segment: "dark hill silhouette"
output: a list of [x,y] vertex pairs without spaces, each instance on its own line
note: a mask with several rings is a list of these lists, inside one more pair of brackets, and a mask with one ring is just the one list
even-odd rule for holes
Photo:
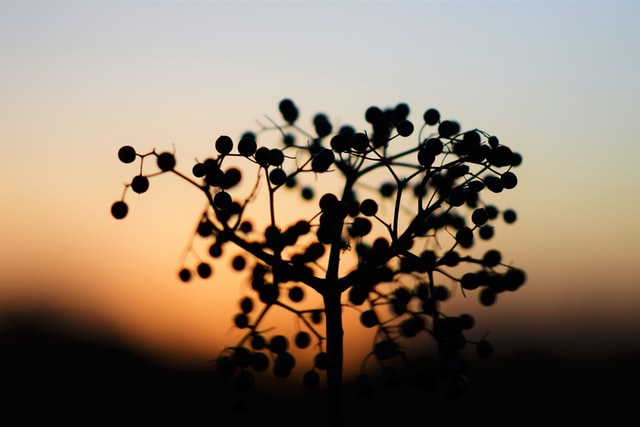
[[[2,390],[0,425],[11,426],[53,424],[57,425],[180,426],[242,426],[246,425],[317,426],[326,424],[323,393],[302,391],[294,394],[272,393],[265,389],[252,392],[243,408],[206,363],[199,371],[164,365],[141,355],[113,340],[91,339],[70,331],[41,324],[29,316],[7,316],[0,331],[0,382]],[[471,367],[472,385],[467,394],[455,401],[438,394],[405,386],[386,388],[380,383],[375,385],[375,393],[369,398],[362,398],[354,393],[354,383],[347,383],[346,425],[387,426],[391,425],[474,426],[611,426],[636,425],[637,386],[640,382],[640,354],[629,354],[598,360],[570,360],[541,353],[529,352],[484,361]]]

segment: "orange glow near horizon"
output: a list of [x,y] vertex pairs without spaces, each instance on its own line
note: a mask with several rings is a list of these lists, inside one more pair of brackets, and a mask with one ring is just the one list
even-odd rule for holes
[[[228,258],[215,260],[213,278],[182,283],[176,275],[183,263],[207,257],[207,240],[194,239],[195,252],[183,258],[206,202],[197,188],[168,173],[153,177],[146,195],[127,191],[128,217],[115,221],[108,209],[139,170],[137,164],[121,164],[116,154],[119,147],[132,144],[140,153],[176,151],[177,169],[189,176],[193,162],[215,155],[214,140],[224,134],[234,138],[280,120],[278,101],[290,97],[300,108],[300,126],[312,132],[314,113],[324,112],[337,130],[343,123],[368,131],[364,113],[369,106],[390,107],[406,101],[417,130],[427,108],[439,108],[443,118],[459,120],[464,129],[482,128],[523,155],[516,189],[486,196],[499,207],[518,211],[516,224],[497,223],[496,236],[471,250],[476,254],[494,246],[502,251],[504,263],[525,269],[528,282],[515,293],[500,295],[495,306],[482,307],[473,291],[465,297],[457,287],[447,308],[453,315],[468,311],[477,318],[470,339],[489,333],[499,355],[529,349],[588,357],[639,349],[640,293],[638,274],[640,152],[637,141],[637,56],[637,5],[548,2],[491,2],[480,6],[472,2],[379,2],[366,6],[361,2],[240,3],[228,2],[0,2],[1,94],[0,135],[0,313],[41,312],[70,319],[74,327],[111,335],[156,357],[176,363],[200,366],[243,337],[232,325],[240,298],[251,292],[246,272],[232,273]],[[346,371],[356,373],[373,340],[374,331],[359,327],[356,310],[345,308]],[[318,197],[308,203],[286,189],[277,193],[275,209],[278,222],[285,225],[316,215]],[[247,213],[260,233],[269,220],[266,188],[262,187]],[[290,336],[298,326],[292,314],[274,309],[265,323]],[[303,178],[319,188],[316,195],[340,189],[338,181],[310,174]],[[242,197],[250,194],[257,173],[243,166]],[[258,142],[267,146],[280,142],[281,135],[273,131]],[[309,27],[309,17],[325,24],[316,30]],[[417,131],[406,143],[418,143]],[[229,246],[227,256],[242,252]],[[352,254],[344,252],[346,270]],[[152,155],[144,161],[153,170]]]

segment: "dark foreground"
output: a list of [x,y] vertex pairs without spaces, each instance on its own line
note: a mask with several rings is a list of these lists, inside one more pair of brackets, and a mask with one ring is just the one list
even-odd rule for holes
[[[256,391],[241,405],[236,397],[206,365],[202,370],[181,370],[154,363],[120,346],[78,338],[69,334],[48,332],[28,325],[3,327],[0,337],[0,426],[62,425],[108,426],[326,426],[323,393],[299,391],[295,393]],[[471,387],[462,398],[452,399],[406,385],[388,388],[379,383],[370,397],[364,398],[354,392],[353,384],[348,384],[345,400],[345,426],[455,426],[639,426],[638,404],[640,379],[640,354],[628,354],[601,360],[570,360],[532,352],[481,362],[470,367]]]

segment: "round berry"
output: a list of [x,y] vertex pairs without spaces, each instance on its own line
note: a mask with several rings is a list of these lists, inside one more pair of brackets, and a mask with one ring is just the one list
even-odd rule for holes
[[192,168],[192,173],[195,177],[200,178],[204,177],[206,174],[206,169],[203,163],[197,162]]
[[311,313],[311,319],[312,323],[316,324],[320,324],[322,322],[323,318],[323,311],[321,310],[316,310],[312,312]]
[[365,199],[360,205],[360,211],[363,215],[368,216],[375,216],[378,210],[378,206],[377,202],[372,199]]
[[418,152],[417,158],[420,165],[427,167],[431,166],[435,161],[435,155],[428,150],[423,147]]
[[304,298],[304,293],[303,289],[299,286],[293,286],[289,291],[288,295],[291,301],[295,302],[299,302],[303,300]]
[[289,133],[283,136],[283,144],[288,147],[292,146],[295,144],[296,140],[295,136]]
[[494,267],[501,263],[502,256],[501,254],[498,250],[492,249],[486,252],[483,257],[483,265],[487,267]]
[[213,242],[215,243],[211,244],[208,251],[211,257],[216,258],[220,257],[222,254],[222,244],[219,242]]
[[366,218],[358,217],[353,220],[353,222],[348,231],[350,236],[355,238],[365,236],[371,232],[372,228],[372,224],[370,220]]
[[321,370],[325,370],[328,368],[329,362],[329,358],[327,353],[325,352],[321,352],[317,354],[316,354],[314,358],[314,365],[317,369]]
[[504,173],[503,173],[500,179],[501,179],[502,186],[506,189],[512,189],[516,187],[518,182],[517,176],[512,172],[508,171]]
[[484,183],[489,190],[494,193],[498,193],[502,192],[504,188],[502,182],[500,178],[494,175],[489,175],[485,177],[484,178]]
[[251,366],[255,371],[260,372],[264,371],[268,368],[269,364],[269,360],[266,354],[262,352],[253,352],[251,356]]
[[176,164],[175,158],[173,154],[168,152],[164,152],[159,154],[157,158],[157,164],[160,169],[165,172],[173,170]]
[[510,148],[504,145],[499,145],[491,150],[491,154],[490,154],[489,158],[492,164],[499,167],[511,165],[513,158],[513,153]]
[[122,146],[118,151],[118,157],[121,162],[126,163],[131,163],[135,160],[136,154],[136,153],[135,149],[131,146],[126,145],[128,146]]
[[494,230],[493,226],[487,225],[483,225],[485,226],[481,226],[478,230],[479,237],[483,240],[487,240],[491,239],[494,235]]
[[390,182],[386,182],[381,185],[379,191],[382,196],[386,198],[388,198],[392,197],[397,188],[395,183]]
[[442,121],[438,127],[438,131],[441,137],[448,138],[452,137],[460,131],[460,126],[458,122],[450,120]]
[[408,120],[403,120],[396,124],[396,129],[399,135],[405,137],[409,136],[413,133],[414,129],[414,127],[413,123]]
[[240,307],[242,311],[242,312],[247,314],[251,312],[253,309],[253,300],[249,297],[245,297],[241,300],[240,305]]
[[219,137],[218,137],[216,141],[215,142],[215,147],[218,152],[218,153],[223,154],[223,155],[228,154],[232,151],[233,147],[233,143],[232,139],[228,136],[227,135],[223,135]]
[[350,148],[351,136],[349,135],[338,133],[332,137],[330,141],[330,145],[333,151],[338,152],[344,152],[349,151]]
[[327,136],[331,133],[333,129],[331,124],[328,118],[325,114],[319,113],[314,117],[313,122],[316,132],[319,138],[323,138]]
[[477,226],[483,226],[489,220],[488,215],[485,209],[483,208],[478,208],[473,211],[472,216],[472,222]]
[[251,346],[254,350],[260,350],[266,348],[267,346],[266,340],[263,335],[260,335],[256,334],[252,336],[251,343],[250,342]]
[[140,175],[136,175],[133,179],[131,183],[131,187],[133,191],[139,194],[143,193],[147,191],[149,187],[149,180],[146,176]]
[[269,150],[268,155],[268,161],[269,165],[276,166],[280,166],[283,164],[284,160],[284,154],[282,150],[275,148],[273,148]]
[[312,188],[310,187],[303,187],[301,191],[301,197],[305,200],[312,200],[314,196],[314,192]]
[[333,163],[334,163],[335,159],[333,151],[325,148],[322,148],[313,158],[311,163],[311,167],[313,171],[319,173],[327,171]]
[[271,340],[269,346],[271,351],[276,354],[281,354],[287,351],[289,344],[288,339],[283,335],[275,335]]
[[249,324],[249,320],[247,315],[245,314],[247,313],[239,313],[235,315],[234,320],[235,325],[240,329],[242,329],[247,328]]
[[117,201],[112,204],[111,209],[111,213],[113,217],[117,219],[121,219],[125,218],[128,212],[128,205],[123,201]]
[[365,120],[369,123],[373,124],[378,123],[383,119],[384,115],[384,114],[380,108],[376,106],[369,106],[365,112]]
[[290,124],[292,124],[297,120],[299,113],[297,108],[291,99],[282,99],[279,104],[279,109],[285,121]]
[[423,115],[423,118],[426,124],[432,126],[436,125],[440,120],[440,114],[438,110],[433,108],[429,108],[431,109],[426,110]]
[[351,138],[351,146],[354,151],[359,152],[364,152],[368,148],[369,144],[369,139],[365,133],[359,132],[354,134]]
[[510,224],[515,222],[517,219],[517,215],[515,211],[511,209],[508,209],[503,212],[503,218],[505,222]]
[[496,292],[492,289],[487,287],[487,288],[482,289],[480,293],[480,303],[485,306],[489,306],[494,305],[497,299],[497,295]]
[[243,255],[238,255],[233,258],[232,263],[232,268],[237,271],[241,271],[245,268],[246,264],[246,260]]
[[230,194],[226,192],[220,191],[214,196],[214,207],[222,211],[226,210],[227,209],[231,206],[232,202],[232,198]]
[[255,153],[257,148],[257,144],[254,138],[247,137],[243,137],[238,144],[238,152],[243,156],[247,157],[251,156]]
[[373,310],[369,310],[362,312],[360,316],[360,321],[362,325],[368,328],[370,328],[375,326],[379,323],[378,317],[375,311]]
[[266,147],[260,147],[255,151],[254,156],[257,163],[261,166],[266,167],[269,165],[270,155],[270,150]]
[[211,267],[208,263],[202,262],[197,266],[197,272],[200,277],[204,279],[205,279],[211,276],[212,272],[212,268]]
[[456,232],[456,241],[464,248],[470,248],[473,244],[473,233],[470,228],[465,226],[460,229]]
[[285,352],[278,354],[275,360],[273,370],[275,376],[279,378],[284,378],[288,377],[291,373],[296,363],[296,359],[291,353]]
[[309,333],[305,331],[301,331],[296,334],[294,341],[297,348],[303,349],[307,348],[310,345],[311,341],[311,337]]
[[520,166],[522,163],[522,157],[520,153],[513,152],[510,165],[514,167]]
[[190,270],[186,268],[182,268],[179,272],[178,274],[181,281],[186,283],[187,282],[191,279],[192,275]]
[[277,186],[281,185],[285,183],[287,179],[287,175],[285,171],[283,169],[279,168],[273,168],[269,174],[269,180],[273,185]]

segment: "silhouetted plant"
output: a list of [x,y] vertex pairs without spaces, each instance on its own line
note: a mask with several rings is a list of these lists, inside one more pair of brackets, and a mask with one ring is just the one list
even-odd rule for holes
[[[315,114],[311,133],[298,126],[299,111],[292,101],[286,98],[278,104],[282,120],[245,133],[236,141],[224,134],[216,139],[212,155],[194,164],[190,175],[177,171],[174,153],[152,151],[143,155],[130,146],[121,147],[117,155],[124,164],[140,159],[138,174],[126,185],[122,198],[111,205],[114,218],[123,219],[129,210],[124,199],[128,188],[139,194],[149,189],[149,177],[172,172],[204,193],[208,208],[198,217],[194,238],[209,239],[209,259],[183,265],[177,275],[186,283],[196,275],[205,280],[213,274],[212,261],[221,257],[225,246],[234,245],[244,252],[232,258],[231,265],[235,271],[248,271],[252,293],[242,298],[232,323],[247,334],[235,345],[225,349],[217,360],[217,368],[233,377],[240,390],[254,387],[253,373],[270,369],[276,377],[287,378],[296,366],[296,351],[309,349],[316,354],[302,378],[303,386],[312,390],[320,385],[325,374],[329,396],[328,419],[332,426],[342,425],[343,308],[359,310],[362,327],[372,329],[373,345],[362,366],[361,385],[370,384],[371,361],[390,382],[401,365],[411,370],[425,384],[453,395],[463,392],[467,384],[464,349],[474,345],[478,356],[490,357],[494,350],[486,335],[474,340],[467,337],[476,324],[471,313],[445,314],[441,307],[458,287],[461,294],[476,293],[481,304],[492,306],[500,294],[517,290],[526,281],[525,271],[504,263],[501,252],[493,248],[475,256],[470,253],[475,243],[493,238],[495,222],[501,219],[510,224],[517,220],[514,209],[501,210],[479,197],[484,193],[499,193],[517,186],[517,178],[513,171],[521,162],[521,156],[499,141],[497,137],[479,129],[463,131],[456,120],[443,120],[438,109],[425,110],[418,132],[409,118],[409,106],[403,102],[391,108],[368,107],[364,116],[370,129],[360,130],[346,124],[336,130],[326,114]],[[318,207],[311,216],[284,223],[276,214],[276,192],[299,191],[302,202]],[[260,329],[267,313],[276,308],[288,311],[299,321],[298,330],[292,338]],[[268,221],[263,229],[256,229],[255,219],[246,217],[260,187],[268,190]],[[412,357],[411,348],[430,348],[425,343],[414,345],[416,339],[435,343],[435,363]],[[247,176],[253,177],[252,168],[258,176],[247,195],[238,196],[241,181]],[[276,132],[282,141],[277,148],[259,144],[265,134]],[[321,306],[303,307],[306,292],[316,292],[323,300]],[[155,158],[158,170],[143,174],[148,158]],[[326,179],[336,191],[317,192]],[[315,180],[304,183],[303,178],[310,175]]]

